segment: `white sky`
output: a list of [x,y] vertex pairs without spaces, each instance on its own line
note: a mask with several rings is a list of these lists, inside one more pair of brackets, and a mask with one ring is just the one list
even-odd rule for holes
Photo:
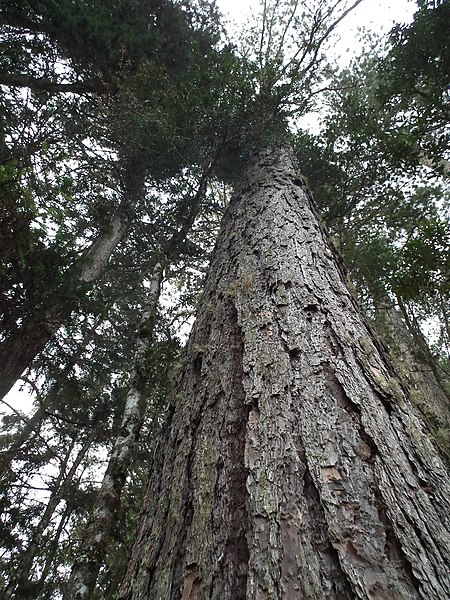
[[[417,9],[417,4],[415,0],[365,0],[341,22],[338,29],[341,39],[339,45],[339,52],[344,53],[348,47],[352,51],[357,52],[358,44],[356,39],[358,28],[362,27],[380,33],[387,33],[395,23],[406,23],[411,21],[414,13]],[[260,4],[259,0],[217,0],[221,12],[235,22],[250,22],[252,13],[257,15]],[[353,1],[349,0],[348,5]]]
[[[393,23],[410,21],[413,13],[418,9],[415,0],[364,0],[346,19],[347,27],[355,28],[362,25],[371,28],[391,28]],[[246,21],[252,9],[257,13],[259,4],[258,0],[218,0],[218,5],[222,13],[229,16],[233,19]]]

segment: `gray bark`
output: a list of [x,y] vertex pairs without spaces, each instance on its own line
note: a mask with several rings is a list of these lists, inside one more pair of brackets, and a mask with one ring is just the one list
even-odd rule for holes
[[48,550],[48,555],[39,578],[35,585],[36,594],[35,594],[36,598],[47,600],[48,595],[41,595],[44,587],[48,579],[51,572],[57,573],[57,568],[58,566],[55,559],[62,534],[67,524],[69,518],[74,508],[72,504],[67,504],[61,516],[57,527],[53,534],[50,543],[49,541],[50,550]]
[[431,158],[421,151],[419,153],[419,163],[427,167],[441,175],[445,177],[450,177],[450,161],[444,158]]
[[128,230],[130,223],[130,212],[135,206],[137,200],[137,196],[133,202],[126,206],[126,210],[122,210],[111,219],[107,229],[99,234],[85,254],[85,261],[81,269],[79,276],[80,283],[91,283],[97,279],[104,270],[108,263],[112,253],[117,246],[124,238]]
[[149,485],[129,569],[119,593],[120,600],[255,600],[302,599],[440,600],[450,596],[448,569],[450,550],[448,488],[444,465],[425,433],[381,346],[377,343],[352,298],[289,152],[282,151],[261,156],[247,173],[224,219],[199,312],[188,346],[186,362],[160,445],[155,454]]

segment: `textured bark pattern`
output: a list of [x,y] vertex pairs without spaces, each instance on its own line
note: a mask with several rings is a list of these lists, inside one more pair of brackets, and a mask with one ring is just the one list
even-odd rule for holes
[[388,364],[351,297],[288,151],[261,157],[248,172],[225,217],[187,353],[187,360],[160,448],[156,452],[142,518],[128,573],[118,596],[123,600],[256,600],[303,599],[440,600],[450,596],[448,577],[449,544],[448,525],[449,515],[445,471]]

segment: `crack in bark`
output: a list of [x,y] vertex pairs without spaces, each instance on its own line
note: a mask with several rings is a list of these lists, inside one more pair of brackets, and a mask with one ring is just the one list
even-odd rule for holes
[[[323,598],[336,598],[336,600],[354,600],[356,597],[353,588],[346,572],[342,568],[339,554],[329,541],[328,532],[328,527],[319,492],[308,468],[305,455],[304,462],[305,466],[304,483],[304,492],[312,526],[311,530],[314,536],[313,541],[315,548],[322,563],[321,576],[324,593],[328,588],[329,594]],[[334,590],[334,596],[330,595]],[[327,561],[327,554],[329,558]]]
[[361,446],[358,450],[358,455],[368,463],[372,463],[379,452],[376,444],[372,437],[365,431],[361,418],[361,407],[351,399],[336,376],[329,363],[324,360],[322,366],[329,392],[336,401],[337,406],[345,410],[350,416],[363,443],[367,447]]
[[[185,479],[187,486],[182,507],[183,521],[182,534],[177,539],[174,546],[174,556],[172,560],[172,568],[170,600],[179,600],[181,592],[183,600],[195,600],[197,595],[191,596],[192,588],[195,583],[194,591],[199,589],[201,582],[201,577],[196,563],[186,564],[186,552],[188,535],[191,529],[194,514],[193,499],[196,491],[193,484],[193,465],[199,440],[198,431],[201,425],[204,409],[208,403],[208,394],[206,390],[202,393],[201,381],[202,377],[201,369],[203,360],[203,353],[200,349],[192,359],[193,395],[197,398],[201,394],[201,401],[189,424],[191,444],[188,452],[185,470]],[[210,327],[207,323],[201,339],[206,346],[209,338]],[[193,572],[195,574],[189,595],[185,597],[186,583],[186,577],[189,583]]]
[[[325,375],[332,394],[336,399],[338,405],[344,409],[351,417],[357,428],[358,433],[362,441],[367,445],[368,453],[364,453],[364,449],[362,449],[361,457],[370,465],[374,482],[373,491],[375,499],[374,505],[377,511],[379,519],[383,525],[386,538],[384,548],[384,553],[389,562],[397,564],[398,569],[401,565],[404,570],[406,575],[416,581],[416,585],[419,586],[419,581],[414,576],[410,562],[404,552],[399,541],[396,537],[391,523],[386,513],[386,506],[385,501],[380,491],[378,480],[375,468],[375,461],[379,453],[378,447],[372,437],[368,434],[363,425],[361,418],[361,407],[353,401],[346,392],[344,388],[332,370],[329,364],[325,363],[323,365]],[[330,327],[328,332],[330,347],[332,342],[336,337],[332,329]]]
[[248,418],[251,408],[246,402],[245,391],[243,387],[243,341],[236,308],[231,301],[228,310],[231,327],[230,349],[232,357],[233,370],[232,375],[232,386],[233,394],[229,401],[229,408],[225,411],[227,431],[227,445],[224,449],[228,466],[227,478],[223,483],[223,491],[227,493],[226,505],[226,513],[230,517],[230,522],[227,526],[228,535],[222,554],[218,561],[219,565],[211,584],[210,596],[211,600],[221,598],[227,583],[224,579],[228,579],[229,590],[236,600],[245,600],[246,596],[249,551],[246,535],[249,525],[247,509],[247,494],[246,483],[248,471],[244,462]]

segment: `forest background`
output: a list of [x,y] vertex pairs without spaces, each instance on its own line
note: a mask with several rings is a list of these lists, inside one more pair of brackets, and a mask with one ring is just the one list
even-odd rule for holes
[[[127,3],[115,2],[110,12],[104,2],[52,3],[2,3],[1,122],[1,339],[2,395],[18,380],[34,400],[30,411],[5,396],[2,425],[1,542],[2,558],[1,584],[7,597],[58,598],[85,551],[86,534],[102,496],[102,472],[111,468],[118,482],[102,547],[88,550],[103,557],[97,561],[93,598],[111,597],[124,573],[147,477],[147,466],[179,368],[186,323],[191,323],[218,227],[232,189],[249,156],[260,148],[289,138],[332,240],[343,257],[349,282],[374,327],[387,344],[438,448],[449,453],[448,372],[448,115],[449,55],[445,32],[449,2],[419,2],[411,25],[399,25],[385,38],[366,34],[360,54],[347,66],[338,68],[325,52],[350,3],[302,2],[303,16],[295,19],[292,2],[265,4],[258,23],[236,41],[226,36],[216,11],[209,3]],[[127,448],[126,461],[111,460],[115,450]]]

